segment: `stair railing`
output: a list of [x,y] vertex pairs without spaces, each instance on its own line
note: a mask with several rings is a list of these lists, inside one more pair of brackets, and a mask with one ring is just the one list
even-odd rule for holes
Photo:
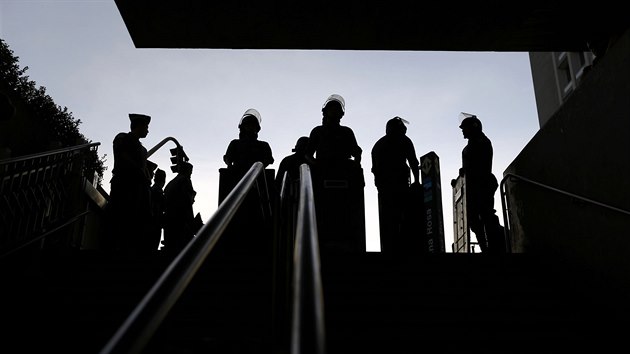
[[73,247],[73,230],[68,228],[81,220],[87,214],[83,202],[85,194],[81,194],[82,182],[89,173],[84,157],[90,152],[95,152],[100,143],[90,143],[10,159],[0,160],[0,259],[37,242],[43,242],[49,236],[55,234],[56,241],[62,243],[69,248]]
[[264,170],[262,162],[255,162],[243,177],[222,202],[211,218],[170,264],[164,272],[100,352],[101,354],[120,353],[141,353],[151,339],[161,323],[187,287],[226,229],[251,189],[255,187],[257,179]]
[[273,243],[274,247],[273,266],[273,307],[272,328],[274,347],[279,347],[285,350],[289,347],[291,320],[292,277],[295,228],[295,223],[297,211],[297,194],[296,181],[289,177],[288,172],[284,171],[278,192],[277,211],[274,215]]
[[300,176],[299,197],[294,254],[291,338],[290,349],[291,354],[302,354],[306,353],[325,354],[325,329],[323,291],[320,269],[320,258],[314,196],[310,170],[308,164],[301,164],[300,169]]
[[508,252],[511,252],[511,237],[510,233],[511,229],[511,212],[509,198],[509,193],[507,192],[505,187],[508,179],[516,179],[547,190],[580,200],[587,203],[630,216],[630,211],[619,208],[591,199],[560,189],[527,178],[522,176],[510,173],[506,173],[501,181],[500,186],[501,200],[503,212],[505,238],[508,249]]

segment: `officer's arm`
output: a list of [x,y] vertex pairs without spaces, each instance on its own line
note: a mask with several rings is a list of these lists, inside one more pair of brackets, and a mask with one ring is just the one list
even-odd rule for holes
[[356,162],[359,163],[361,162],[362,149],[360,147],[352,130],[349,129],[349,131],[351,139],[352,149],[351,154]]
[[408,144],[408,154],[407,159],[414,178],[414,183],[419,183],[420,181],[419,170],[419,162],[416,156],[415,148],[411,140],[407,138]]
[[309,138],[306,148],[305,146],[304,158],[307,162],[309,165],[313,165],[315,162],[314,154],[315,154],[317,144],[319,143],[319,136],[316,130],[316,128],[314,128],[311,132],[309,136]]
[[223,159],[227,166],[231,166],[234,160],[233,153],[235,143],[234,140],[229,143],[229,144],[225,154],[223,157]]

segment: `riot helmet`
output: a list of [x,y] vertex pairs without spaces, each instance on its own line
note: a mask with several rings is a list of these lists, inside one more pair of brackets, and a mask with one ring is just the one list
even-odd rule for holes
[[238,126],[240,129],[242,125],[250,125],[255,128],[255,132],[259,132],[261,128],[260,122],[262,121],[260,113],[255,109],[251,108],[247,110],[246,110],[241,119]]
[[328,104],[332,102],[336,102],[340,105],[342,113],[345,114],[345,101],[341,95],[335,94],[331,94],[324,103],[322,107],[323,110]]
[[478,119],[476,115],[468,113],[462,112],[460,112],[459,116],[460,120],[460,123],[459,127],[463,129],[464,127],[473,128],[471,129],[481,131],[482,129],[482,124],[480,120]]
[[406,120],[400,117],[396,116],[388,121],[386,124],[386,134],[391,134],[400,133],[405,134],[407,130],[406,124],[410,123]]

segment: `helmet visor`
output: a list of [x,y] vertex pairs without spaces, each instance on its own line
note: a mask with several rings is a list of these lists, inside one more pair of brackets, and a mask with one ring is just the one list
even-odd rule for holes
[[248,116],[252,116],[256,118],[258,122],[259,126],[262,121],[260,113],[255,109],[251,108],[247,110],[246,110],[241,119],[239,123],[239,125],[242,123],[244,118]]

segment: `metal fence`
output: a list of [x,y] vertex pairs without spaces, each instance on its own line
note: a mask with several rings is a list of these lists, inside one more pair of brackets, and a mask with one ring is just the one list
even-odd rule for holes
[[[92,143],[22,157],[0,160],[0,257],[16,250],[35,243],[40,243],[40,247],[45,246],[47,236],[70,222],[86,211],[86,198],[82,183],[84,176],[93,175],[93,171],[87,171],[85,160],[90,153],[95,151],[100,143]],[[70,246],[73,241],[72,233],[66,230],[63,237],[48,241]]]

